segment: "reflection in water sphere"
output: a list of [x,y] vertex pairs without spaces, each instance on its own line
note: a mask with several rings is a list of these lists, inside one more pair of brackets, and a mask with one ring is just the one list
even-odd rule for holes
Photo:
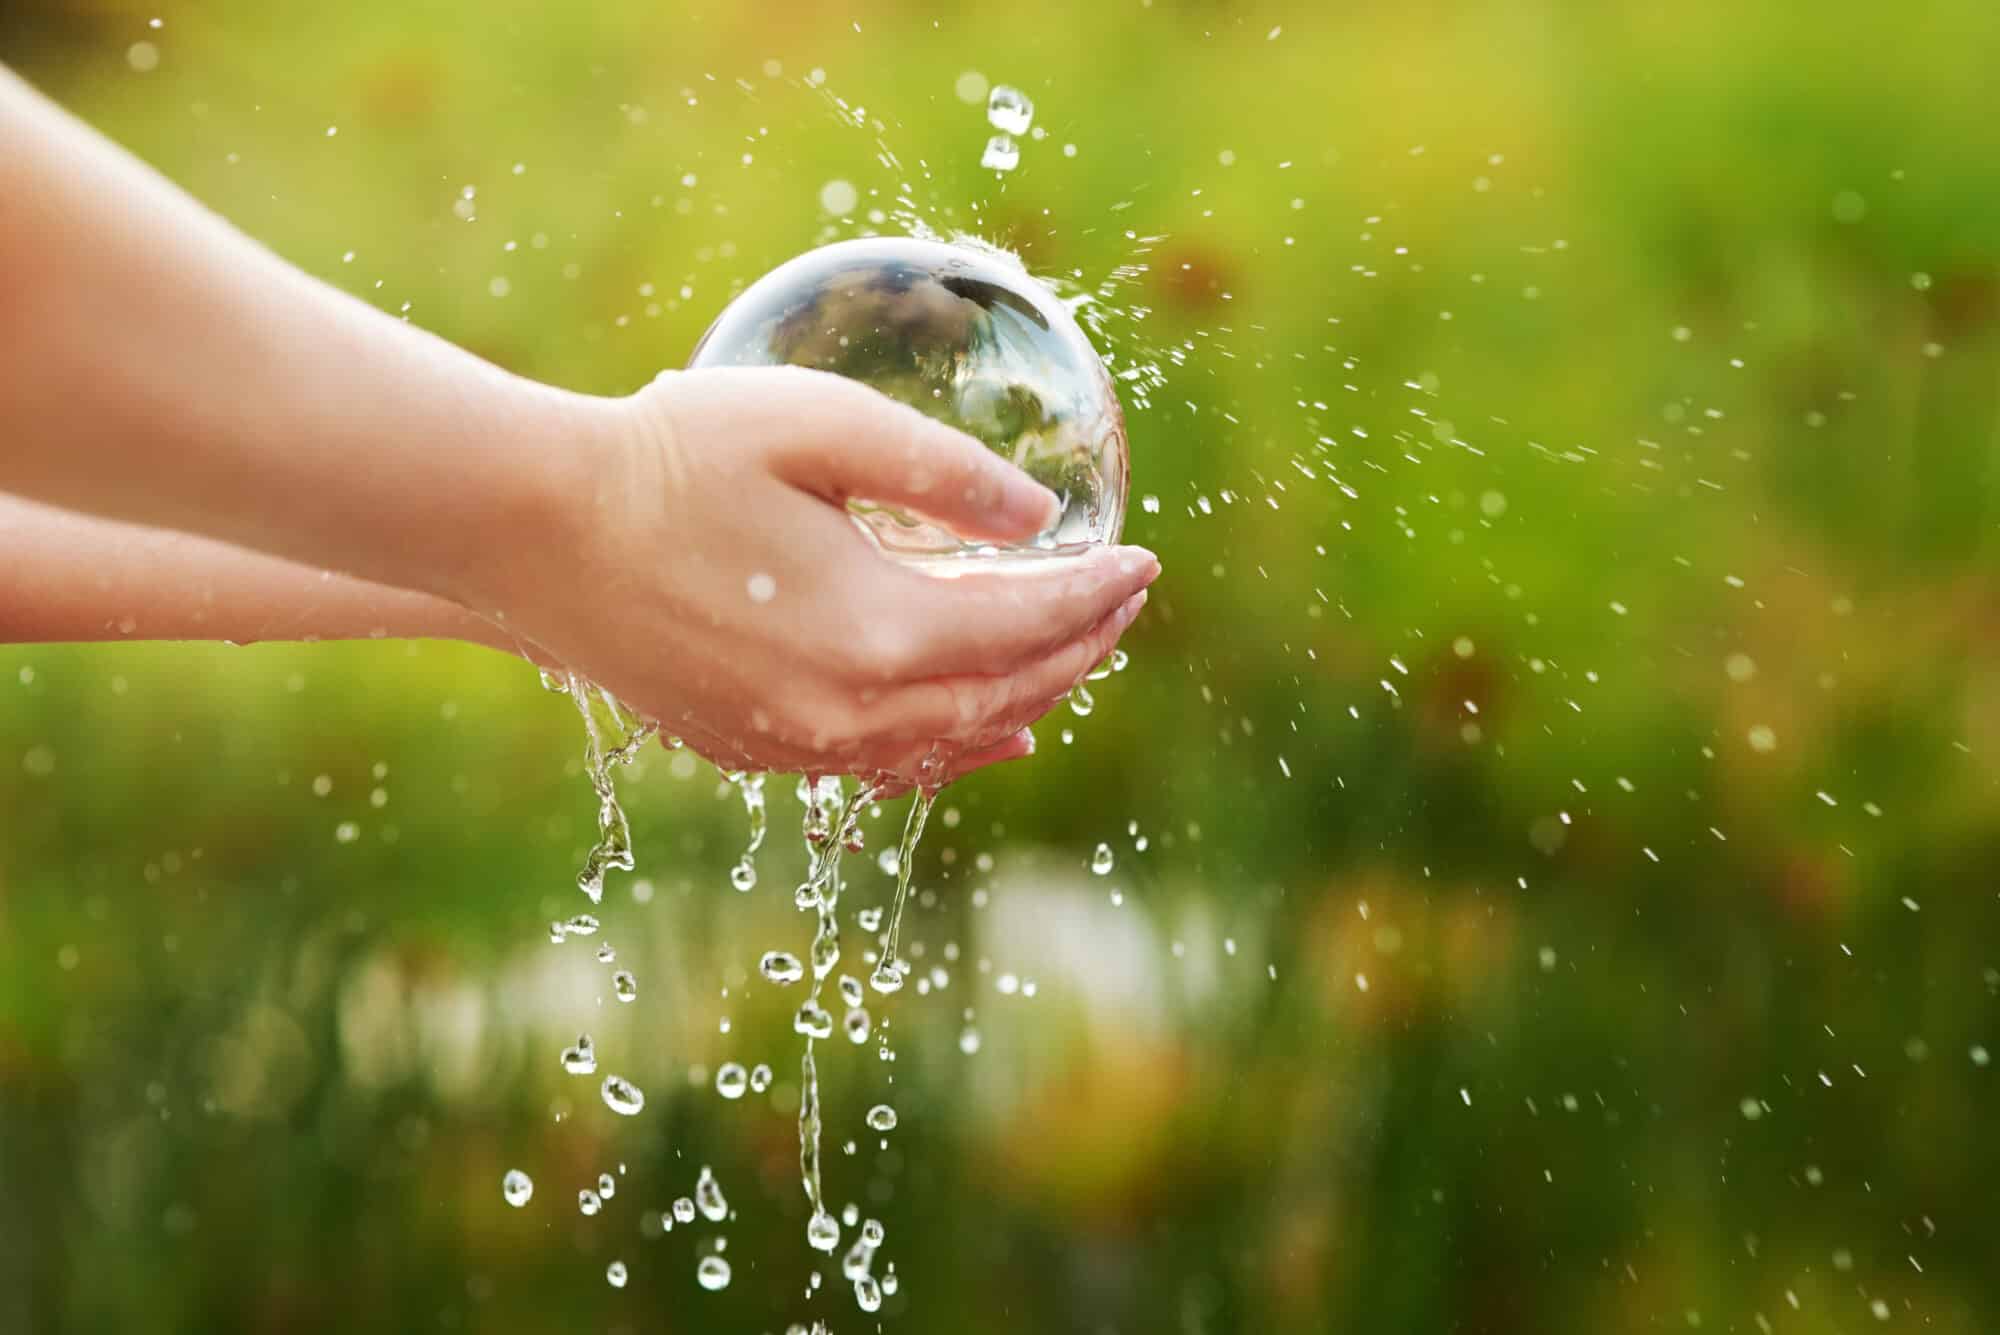
[[[1109,377],[1096,352],[1062,301],[1006,252],[970,242],[875,238],[836,243],[798,256],[750,286],[719,317],[695,348],[690,367],[799,365],[854,378],[975,437],[1057,493],[1065,507],[1055,523],[1023,547],[1023,551],[1114,541],[1122,526],[1127,484],[1127,446],[1123,417]],[[856,502],[853,510],[885,548],[912,557],[991,554],[992,548],[970,546],[937,526],[883,506]]]

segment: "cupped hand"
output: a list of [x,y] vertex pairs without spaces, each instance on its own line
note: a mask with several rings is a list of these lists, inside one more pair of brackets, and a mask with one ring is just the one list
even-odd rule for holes
[[858,775],[931,787],[973,767],[1031,751],[1027,729],[1106,656],[1139,612],[1159,562],[1141,547],[1105,547],[1072,556],[961,565],[947,578],[885,555],[845,511],[855,496],[917,512],[970,540],[1014,541],[1032,536],[1056,516],[1056,497],[977,442],[853,381],[803,368],[718,368],[669,373],[614,407],[615,423],[597,468],[597,495],[576,497],[567,550],[496,561],[495,602],[513,631],[559,662],[590,677],[724,768]]

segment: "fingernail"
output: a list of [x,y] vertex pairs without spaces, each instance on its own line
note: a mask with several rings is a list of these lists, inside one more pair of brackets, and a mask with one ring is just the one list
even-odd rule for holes
[[1130,626],[1141,612],[1148,598],[1148,591],[1142,590],[1125,602],[1120,614],[1120,630]]
[[1021,734],[1024,746],[1024,758],[1035,754],[1037,745],[1035,735],[1030,729],[1022,729]]
[[1120,549],[1119,566],[1121,573],[1130,574],[1143,572],[1148,581],[1157,576],[1161,567],[1157,556],[1149,550],[1141,547],[1129,546]]

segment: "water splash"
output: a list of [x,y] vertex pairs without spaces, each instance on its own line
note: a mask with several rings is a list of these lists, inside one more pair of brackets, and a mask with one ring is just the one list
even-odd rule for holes
[[808,875],[794,895],[798,908],[816,913],[817,925],[811,953],[813,975],[809,994],[794,1023],[807,1039],[803,1056],[799,1121],[801,1180],[812,1212],[807,1225],[807,1242],[816,1250],[830,1253],[838,1243],[839,1225],[825,1207],[822,1187],[820,1145],[822,1127],[814,1041],[832,1035],[832,1019],[818,1001],[823,984],[839,960],[837,907],[841,888],[840,863],[844,851],[860,848],[859,816],[876,794],[876,785],[862,780],[849,792],[839,778],[825,778],[801,786],[807,803],[801,826],[809,854]]
[[[572,672],[565,677],[565,690],[583,719],[586,735],[585,770],[598,800],[598,840],[588,854],[576,883],[593,904],[601,903],[606,872],[613,869],[629,871],[634,865],[629,824],[618,800],[613,779],[614,767],[627,764],[657,731],[657,725],[627,710],[614,696]],[[596,710],[600,702],[619,734],[608,744]]]
[[897,992],[903,984],[903,976],[897,956],[900,926],[908,897],[916,850],[930,811],[940,790],[919,787],[913,796],[898,850],[897,863],[897,886],[889,923],[885,948],[881,960],[871,975],[870,984],[876,991],[886,994]]

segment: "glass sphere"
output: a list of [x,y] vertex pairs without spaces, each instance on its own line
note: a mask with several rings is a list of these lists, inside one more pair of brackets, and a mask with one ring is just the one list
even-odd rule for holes
[[1057,493],[1063,507],[1057,520],[1034,538],[1008,547],[969,544],[941,527],[888,506],[858,500],[850,507],[867,530],[890,552],[916,558],[1028,553],[1115,541],[1121,529],[1127,494],[1127,442],[1122,413],[1106,368],[1064,303],[1008,253],[975,243],[872,237],[835,243],[798,256],[751,285],[726,308],[697,344],[689,367],[795,365],[830,371],[860,381],[973,437]]

